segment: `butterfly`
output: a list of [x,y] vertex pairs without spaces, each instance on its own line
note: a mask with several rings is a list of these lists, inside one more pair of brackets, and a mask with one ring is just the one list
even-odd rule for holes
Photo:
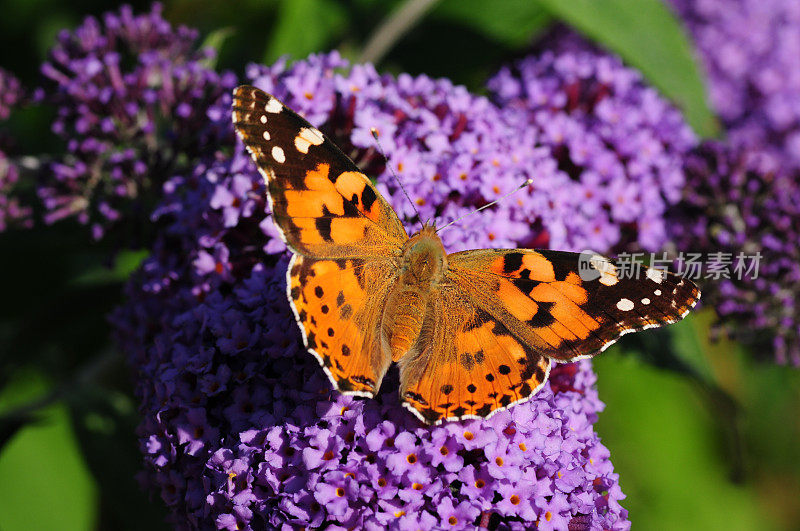
[[392,361],[399,364],[401,401],[422,421],[429,424],[464,418],[482,418],[532,397],[546,383],[552,362],[570,362],[598,354],[624,334],[673,323],[685,317],[701,297],[698,288],[690,281],[662,270],[646,268],[637,279],[620,275],[619,264],[600,255],[529,249],[480,249],[447,254],[433,224],[425,226],[410,237],[395,212],[365,174],[321,132],[275,98],[252,86],[240,86],[234,90],[232,123],[265,180],[273,220],[293,255],[287,271],[287,295],[307,350],[316,357],[335,388],[346,394],[374,398]]

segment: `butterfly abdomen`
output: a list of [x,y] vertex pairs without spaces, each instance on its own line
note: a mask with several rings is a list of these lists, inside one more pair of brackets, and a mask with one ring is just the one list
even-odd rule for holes
[[443,246],[433,227],[426,227],[410,238],[404,247],[400,261],[400,275],[386,303],[383,320],[383,330],[389,342],[393,360],[397,361],[407,353],[420,334],[430,296],[436,291],[447,267],[446,256]]
[[405,355],[418,336],[421,330],[428,297],[422,291],[411,288],[401,289],[394,290],[388,298],[384,313],[383,328],[389,343],[393,361],[397,361]]

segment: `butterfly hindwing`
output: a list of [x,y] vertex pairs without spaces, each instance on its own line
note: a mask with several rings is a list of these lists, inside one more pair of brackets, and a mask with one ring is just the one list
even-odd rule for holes
[[365,396],[374,396],[391,361],[382,346],[380,329],[385,299],[395,278],[390,262],[379,260],[354,259],[324,260],[295,255],[291,261],[288,273],[288,295],[297,321],[301,328],[306,348],[317,358],[334,386],[341,392]]
[[396,214],[366,176],[323,134],[275,98],[254,87],[241,86],[234,90],[233,120],[236,131],[243,140],[267,183],[273,219],[291,249],[303,255],[323,258],[389,256],[396,252],[408,237]]
[[444,420],[487,417],[493,412],[528,398],[536,393],[548,379],[551,361],[515,336],[497,319],[475,305],[469,293],[454,285],[442,287],[431,302],[422,332],[409,353],[400,361],[401,381],[400,393],[406,407],[426,423],[437,423]]

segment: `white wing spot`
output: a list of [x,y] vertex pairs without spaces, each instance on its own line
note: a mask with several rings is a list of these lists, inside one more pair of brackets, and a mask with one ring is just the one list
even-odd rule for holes
[[266,124],[267,123],[267,119],[266,115],[262,115],[261,114],[260,121],[262,124]]
[[589,260],[592,267],[600,273],[599,282],[606,286],[613,286],[619,282],[616,266],[609,260],[607,258],[600,255],[595,255]]
[[269,100],[265,107],[265,111],[269,113],[280,113],[283,108],[282,104],[275,98]]
[[303,128],[295,138],[294,143],[297,150],[306,155],[311,145],[319,145],[324,142],[324,138],[318,130],[311,128]]
[[644,298],[641,300],[642,304],[647,305],[651,302],[649,298]]
[[621,311],[629,311],[633,309],[634,308],[634,304],[631,300],[624,298],[617,303],[617,308]]
[[265,130],[262,135],[264,139],[264,140],[269,141],[271,137],[268,131]]
[[651,268],[647,268],[646,273],[647,278],[648,278],[654,282],[661,284],[665,277],[665,273],[663,270]]
[[655,295],[657,296],[661,296],[662,292],[660,289],[656,289],[654,292]]
[[277,146],[273,147],[273,148],[271,152],[273,158],[276,162],[281,163],[285,162],[286,159],[285,156],[283,149]]

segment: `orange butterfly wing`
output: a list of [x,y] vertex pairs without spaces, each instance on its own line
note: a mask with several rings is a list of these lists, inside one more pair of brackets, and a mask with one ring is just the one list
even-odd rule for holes
[[367,177],[327,138],[302,118],[271,96],[254,87],[240,86],[234,91],[233,124],[266,181],[273,218],[287,244],[295,253],[287,274],[287,288],[290,302],[308,350],[317,357],[334,386],[344,393],[372,396],[377,390],[391,360],[384,355],[381,347],[380,328],[384,300],[397,274],[396,259],[408,237],[398,217]]
[[422,332],[408,354],[400,360],[400,393],[406,407],[425,423],[437,423],[445,420],[486,417],[493,412],[528,398],[537,392],[547,379],[550,369],[550,360],[515,336],[498,320],[476,305],[471,289],[451,284],[443,286],[429,306]]
[[323,258],[368,257],[393,257],[408,237],[397,215],[370,181],[339,148],[309,123],[271,96],[254,87],[241,86],[234,90],[233,109],[234,126],[266,180],[273,219],[292,250],[305,256]]
[[[547,378],[550,361],[565,362],[593,356],[627,333],[673,323],[683,318],[699,299],[700,293],[694,284],[673,274],[646,268],[638,278],[620,278],[618,264],[598,255],[586,258],[574,252],[519,250],[476,250],[448,255],[449,269],[434,311],[429,313],[421,335],[408,360],[401,361],[401,394],[407,405],[427,422],[470,416],[484,417],[499,409],[533,396]],[[584,266],[586,281],[581,278],[581,262]]]
[[382,379],[391,362],[391,358],[382,347],[380,325],[386,298],[396,277],[395,271],[387,265],[386,261],[363,259],[322,260],[295,255],[290,263],[288,277],[288,294],[297,321],[301,327],[306,348],[317,358],[334,386],[341,392],[370,397],[377,393]]

